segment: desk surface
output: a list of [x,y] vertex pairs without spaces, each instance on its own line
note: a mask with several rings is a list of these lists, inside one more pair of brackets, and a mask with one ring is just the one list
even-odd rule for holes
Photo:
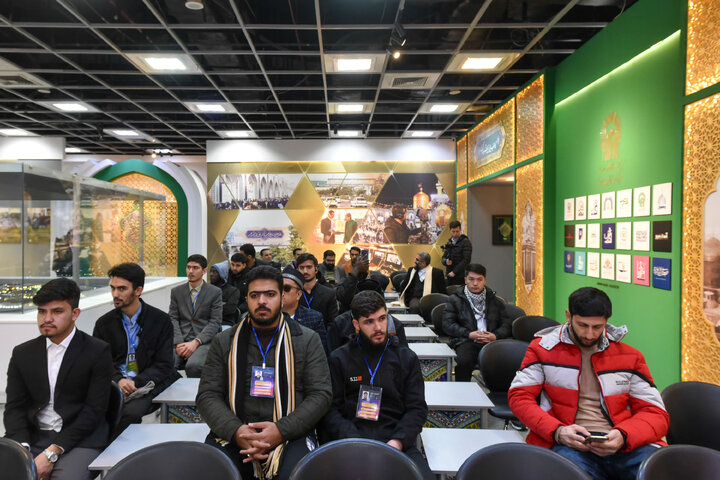
[[421,316],[417,314],[397,313],[393,313],[392,316],[404,324],[423,324],[424,320]]
[[422,442],[430,468],[434,474],[454,475],[466,459],[479,450],[485,447],[501,443],[524,443],[523,437],[517,432],[510,430],[462,429],[440,428],[424,428],[421,433]]
[[387,291],[385,292],[384,293],[384,298],[391,301],[396,300],[399,298],[399,293],[397,292],[393,292]]
[[456,354],[446,343],[413,343],[409,344],[409,348],[415,352],[419,358],[455,358]]
[[431,329],[427,327],[411,327],[409,326],[404,328],[406,336],[408,340],[423,339],[432,340],[438,338],[438,335]]
[[190,441],[203,442],[210,430],[207,424],[132,424],[99,455],[89,466],[89,470],[99,470],[104,471],[110,469],[124,458],[141,449],[155,444],[173,441]]
[[179,405],[195,405],[195,400],[198,390],[200,378],[180,378],[153,399],[153,403],[161,403]]
[[494,404],[476,382],[435,382],[425,382],[425,397],[429,410],[465,410],[472,411],[493,408]]

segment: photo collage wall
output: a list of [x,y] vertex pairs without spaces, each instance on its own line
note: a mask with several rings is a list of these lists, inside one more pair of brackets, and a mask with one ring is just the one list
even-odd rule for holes
[[664,183],[564,199],[564,244],[566,248],[563,258],[564,272],[600,279],[670,290],[672,273],[671,259],[663,254],[670,254],[672,247],[672,221],[666,217],[672,214],[672,183]]

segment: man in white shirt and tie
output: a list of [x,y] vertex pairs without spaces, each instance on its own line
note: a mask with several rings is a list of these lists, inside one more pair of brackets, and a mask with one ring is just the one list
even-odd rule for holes
[[106,415],[111,386],[112,362],[109,345],[75,328],[75,322],[80,313],[79,304],[80,290],[73,280],[59,278],[46,283],[33,298],[33,302],[38,308],[37,320],[41,336],[15,347],[8,367],[7,402],[4,413],[6,436],[24,445],[34,457],[39,480],[72,480],[93,478],[87,467],[108,442],[109,430]]

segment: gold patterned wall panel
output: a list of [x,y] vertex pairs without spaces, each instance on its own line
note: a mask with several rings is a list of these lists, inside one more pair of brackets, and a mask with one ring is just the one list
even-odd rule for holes
[[467,152],[468,138],[469,137],[465,136],[456,142],[456,148],[457,174],[457,187],[464,186],[467,182]]
[[[144,268],[147,276],[177,276],[178,220],[178,209],[175,197],[169,188],[157,180],[139,173],[129,173],[113,180],[112,182],[145,191],[165,195],[165,202],[146,201],[144,205],[144,222],[145,234],[144,257]],[[121,238],[120,247],[107,249],[109,251],[116,250],[121,252],[122,261],[137,258],[137,243],[131,232],[139,226],[139,211],[133,202],[121,202],[122,213],[115,228],[121,229],[120,235],[112,238]]]
[[687,59],[686,94],[690,94],[720,82],[720,43],[718,39],[720,28],[720,10],[717,0],[694,0],[688,2]]
[[516,161],[519,162],[543,154],[544,136],[544,76],[541,76],[531,84],[520,92],[517,96],[517,157]]
[[515,292],[516,304],[523,309],[529,315],[543,315],[543,161],[539,160],[516,170],[516,200],[515,230],[517,234],[515,238],[516,256],[516,283]]
[[[706,215],[706,203],[710,195],[719,196],[718,184],[720,173],[720,93],[686,106],[685,114],[683,209],[682,280],[682,337],[681,341],[682,381],[699,381],[720,384],[720,343],[717,336],[720,329],[720,321],[713,314],[720,313],[720,309],[717,305],[720,295],[719,285],[709,279],[709,274],[720,266],[720,257],[717,253],[719,215]],[[719,321],[711,323],[711,318]]]
[[462,228],[462,232],[467,233],[469,228],[468,210],[467,193],[467,189],[463,189],[456,192],[457,197],[456,204],[456,216],[457,220],[461,222]]
[[513,98],[502,106],[468,133],[468,182],[472,182],[511,166],[515,163],[515,99]]

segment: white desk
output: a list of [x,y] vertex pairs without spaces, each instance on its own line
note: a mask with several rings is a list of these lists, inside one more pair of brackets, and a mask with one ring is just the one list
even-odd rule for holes
[[210,430],[207,424],[132,424],[117,437],[88,467],[90,471],[100,471],[104,474],[124,458],[143,448],[160,443],[174,441],[189,441],[204,442],[206,437]]
[[399,293],[397,292],[393,292],[388,291],[384,292],[384,297],[386,301],[386,302],[397,301],[399,297]]
[[172,405],[195,406],[195,401],[198,391],[200,378],[180,378],[153,399],[153,403],[161,403],[161,423],[168,423],[168,407]]
[[485,447],[501,443],[524,443],[523,437],[517,432],[512,430],[462,429],[424,428],[420,435],[429,466],[433,473],[443,475],[455,475],[464,461],[477,451]]
[[426,381],[452,381],[452,366],[453,360],[456,356],[455,352],[445,343],[413,343],[408,345],[417,355],[420,361],[423,376]]
[[438,335],[431,329],[427,327],[422,326],[418,327],[405,327],[405,334],[408,342],[434,342],[438,339]]
[[[487,428],[488,418],[488,409],[493,408],[494,404],[476,382],[425,382],[425,397],[428,408],[428,417],[425,424],[426,427],[471,428],[476,427],[478,423],[481,428]],[[471,411],[477,413],[468,415]]]
[[396,301],[390,302],[386,304],[388,313],[393,313],[391,314],[400,313],[405,313],[408,311],[408,307],[402,304],[398,301]]
[[393,313],[392,316],[402,323],[405,326],[424,326],[424,321],[423,317],[417,314]]

